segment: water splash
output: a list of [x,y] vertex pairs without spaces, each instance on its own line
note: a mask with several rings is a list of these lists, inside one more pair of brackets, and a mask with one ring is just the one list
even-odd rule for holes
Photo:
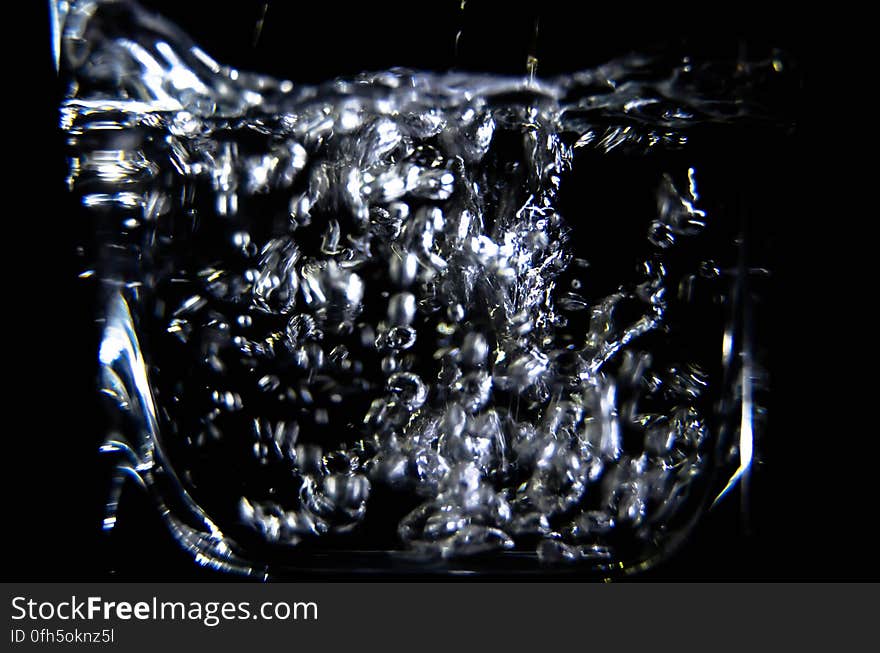
[[[704,126],[784,122],[758,100],[781,75],[776,60],[748,62],[748,74],[726,75],[717,62],[670,61],[634,56],[554,79],[513,78],[461,73],[438,74],[395,69],[309,87],[221,66],[172,25],[130,1],[62,3],[61,66],[71,85],[60,115],[70,143],[69,187],[99,224],[99,244],[89,264],[111,291],[101,352],[104,391],[133,421],[126,441],[105,448],[148,485],[177,538],[203,563],[247,573],[266,573],[260,560],[293,546],[356,534],[375,515],[397,515],[397,543],[428,559],[526,548],[548,563],[579,561],[602,568],[643,562],[663,551],[699,514],[737,442],[723,427],[726,412],[753,410],[751,396],[732,396],[722,369],[739,365],[730,352],[719,362],[716,347],[739,311],[718,261],[736,255],[729,233],[698,190],[699,168],[687,161],[692,138],[707,138]],[[663,158],[674,153],[652,183],[655,213],[614,217],[570,200],[574,175],[596,157]],[[593,230],[614,219],[643,226],[637,247],[611,242],[637,271],[617,279],[581,253]],[[707,351],[689,344],[717,332]]]

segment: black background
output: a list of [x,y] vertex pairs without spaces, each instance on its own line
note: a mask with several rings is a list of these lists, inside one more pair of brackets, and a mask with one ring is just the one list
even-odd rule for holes
[[[99,531],[106,476],[95,453],[102,436],[94,389],[96,330],[90,327],[95,305],[86,285],[76,280],[75,241],[83,235],[65,213],[63,140],[57,128],[57,107],[63,91],[54,74],[49,45],[48,13],[35,10],[24,66],[28,102],[21,121],[39,141],[17,151],[17,171],[8,191],[23,199],[15,216],[8,215],[7,250],[16,262],[6,276],[7,303],[6,377],[14,392],[4,400],[9,414],[5,431],[6,538],[13,546],[4,556],[4,577],[21,580],[209,580],[216,576],[198,568],[168,537],[157,517],[132,494],[132,518],[110,542]],[[777,46],[795,57],[805,86],[810,86],[814,43],[798,9],[773,3],[641,8],[635,4],[544,2],[527,11],[514,4],[469,1],[462,12],[458,2],[270,3],[260,38],[254,45],[254,31],[263,3],[160,2],[150,4],[177,23],[220,62],[306,82],[396,65],[425,69],[455,68],[521,74],[532,43],[536,17],[540,20],[536,47],[540,76],[586,68],[630,51],[671,50],[704,57],[761,57]],[[843,465],[819,446],[829,429],[821,398],[828,389],[813,384],[809,362],[822,314],[818,306],[803,329],[791,329],[789,317],[802,309],[805,256],[801,222],[808,211],[804,195],[803,130],[749,158],[741,151],[730,164],[751,189],[749,199],[773,276],[770,286],[773,299],[764,306],[762,339],[771,355],[771,418],[755,476],[749,523],[743,521],[736,498],[709,514],[690,542],[670,560],[640,578],[710,580],[862,578],[876,573],[875,566],[842,554],[863,535],[862,527],[833,501],[828,466]],[[462,29],[457,56],[452,44]]]

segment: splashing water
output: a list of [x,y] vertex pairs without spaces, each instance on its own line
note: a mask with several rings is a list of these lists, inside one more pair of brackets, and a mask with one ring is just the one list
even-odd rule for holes
[[[69,186],[97,227],[92,262],[106,294],[101,387],[124,418],[103,450],[119,458],[120,478],[133,475],[149,489],[177,539],[204,564],[247,573],[300,564],[302,551],[345,548],[402,549],[421,561],[497,551],[531,552],[544,562],[580,561],[600,569],[645,563],[674,544],[740,464],[742,475],[751,461],[753,360],[738,332],[736,232],[701,194],[696,140],[711,148],[712,126],[782,121],[758,101],[759,91],[779,82],[782,59],[752,62],[729,77],[717,64],[632,57],[552,80],[390,70],[308,87],[220,66],[176,28],[133,3],[86,0],[57,11],[60,64],[71,85],[60,116],[70,143]],[[643,212],[623,215],[605,210],[621,197],[590,203],[582,186],[601,196],[602,167],[626,162],[649,172],[633,178],[633,192],[650,198]],[[638,235],[602,240],[616,222]],[[742,353],[748,354],[749,373],[738,373]],[[116,494],[106,524],[115,524]]]

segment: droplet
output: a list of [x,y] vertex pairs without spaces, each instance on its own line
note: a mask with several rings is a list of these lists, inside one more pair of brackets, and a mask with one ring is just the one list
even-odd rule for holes
[[389,263],[389,273],[392,281],[397,285],[401,287],[407,287],[412,284],[416,277],[418,266],[418,258],[411,252],[406,252],[401,254],[393,253]]
[[461,351],[462,362],[473,367],[478,367],[485,363],[488,353],[488,345],[486,339],[482,334],[475,332],[471,332],[466,335],[462,344]]
[[399,372],[394,374],[388,379],[387,386],[390,392],[396,395],[397,399],[410,410],[415,410],[423,405],[427,397],[427,388],[418,375],[407,372]]
[[408,292],[394,294],[389,301],[388,308],[388,319],[391,324],[396,327],[407,327],[412,323],[416,313],[416,301],[414,295]]

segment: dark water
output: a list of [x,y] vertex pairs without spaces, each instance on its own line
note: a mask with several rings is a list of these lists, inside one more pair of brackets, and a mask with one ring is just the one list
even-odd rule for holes
[[[309,86],[237,71],[216,63],[176,28],[130,3],[83,3],[66,14],[61,67],[72,83],[60,117],[70,145],[69,187],[92,221],[95,240],[86,246],[87,271],[102,284],[101,388],[115,411],[105,450],[119,461],[117,479],[144,483],[180,543],[206,565],[258,574],[303,566],[326,551],[399,551],[411,566],[477,555],[482,565],[504,550],[516,560],[537,559],[550,565],[580,562],[600,571],[648,564],[677,544],[712,500],[750,467],[761,417],[762,361],[748,335],[749,292],[769,271],[745,261],[738,187],[725,154],[792,127],[783,105],[793,63],[781,51],[759,60],[714,61],[635,54],[586,71],[550,78],[390,70]],[[111,498],[105,527],[115,527],[115,498]]]

